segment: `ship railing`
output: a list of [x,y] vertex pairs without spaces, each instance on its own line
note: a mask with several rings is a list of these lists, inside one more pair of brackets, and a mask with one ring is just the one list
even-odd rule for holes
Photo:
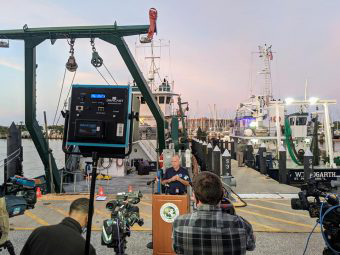
[[[70,185],[70,187],[73,183],[73,191],[68,190],[68,191],[64,193],[73,194],[86,193],[90,193],[90,188],[92,175],[92,171],[84,171],[82,170],[70,171],[64,168],[63,168],[61,169],[60,170],[60,185],[61,187],[60,192],[61,194],[64,190],[64,186],[66,185]],[[96,187],[100,186],[104,186],[108,192],[109,188],[110,179],[102,179],[102,180],[96,183]],[[64,176],[66,175],[73,175],[73,181],[69,182],[64,182]],[[99,170],[98,174],[100,175],[101,173]],[[85,179],[85,185],[84,184],[84,177]],[[84,187],[86,185],[86,188]]]
[[13,152],[9,155],[1,160],[0,161],[1,162],[3,162],[0,166],[1,167],[8,165],[9,163],[19,157],[20,157],[21,153],[21,148],[19,148]]
[[84,176],[86,177],[87,191],[88,192],[90,192],[90,173],[86,174],[82,171],[81,170],[77,171],[69,171],[63,168],[59,171],[61,171],[60,176],[60,181],[61,185],[60,194],[63,190],[64,185],[72,184],[71,182],[64,182],[64,175],[68,174],[73,176],[73,193],[77,193],[76,190],[78,177],[80,174],[83,178]]

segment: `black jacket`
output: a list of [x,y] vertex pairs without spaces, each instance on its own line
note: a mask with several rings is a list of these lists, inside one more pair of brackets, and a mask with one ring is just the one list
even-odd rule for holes
[[[81,234],[82,230],[80,224],[75,220],[67,216],[60,224],[48,226],[43,226],[36,229],[32,232],[21,252],[21,255],[83,255],[85,252],[85,240]],[[91,246],[90,254],[95,255],[96,253],[95,249]]]

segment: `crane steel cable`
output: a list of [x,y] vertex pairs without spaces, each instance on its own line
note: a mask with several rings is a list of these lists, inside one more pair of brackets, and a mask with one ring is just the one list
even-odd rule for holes
[[106,70],[109,74],[116,85],[118,85],[118,84],[114,78],[111,73],[106,66],[104,62],[103,65],[104,66]]
[[65,81],[66,73],[67,70],[65,66],[65,68],[63,78],[61,89],[59,95],[57,107],[55,113],[52,124],[52,127],[55,123],[56,118],[58,111],[59,107],[62,94]]
[[97,71],[105,81],[108,85],[111,85],[102,74],[96,66],[95,68]]
[[[64,105],[63,106],[62,111],[66,108],[67,100],[71,91],[72,85],[74,81],[77,71],[75,71],[70,85],[66,98],[64,101]],[[61,116],[61,111],[58,118],[58,119],[56,123],[56,125],[58,124]]]

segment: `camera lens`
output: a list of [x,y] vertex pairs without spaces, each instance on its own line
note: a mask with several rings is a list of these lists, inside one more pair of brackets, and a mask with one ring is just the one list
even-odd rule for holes
[[291,201],[291,208],[295,210],[303,210],[303,207],[302,207],[300,199],[296,198],[292,198]]

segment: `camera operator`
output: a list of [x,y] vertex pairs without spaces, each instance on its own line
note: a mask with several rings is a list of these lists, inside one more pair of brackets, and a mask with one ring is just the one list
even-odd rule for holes
[[251,251],[255,249],[255,239],[251,224],[241,217],[224,212],[220,207],[220,203],[224,195],[223,188],[220,178],[216,175],[210,172],[205,171],[194,177],[193,184],[193,199],[198,209],[191,214],[181,215],[176,218],[173,224],[173,248],[176,254],[193,254],[197,255],[201,254],[207,255],[211,254],[218,255],[222,254],[239,255],[245,254],[247,250]]
[[163,178],[162,183],[164,185],[169,185],[168,189],[166,193],[168,193],[171,195],[182,195],[186,193],[187,192],[187,188],[186,187],[190,185],[190,178],[187,169],[181,167],[180,164],[180,157],[177,155],[173,155],[171,163],[172,163],[172,167],[167,169]]
[[[56,255],[83,255],[85,251],[85,240],[82,235],[87,224],[88,218],[89,199],[85,198],[79,198],[72,202],[69,213],[69,217],[67,217],[60,223],[56,225],[39,227],[33,231],[24,246],[21,252],[21,255],[41,254]],[[90,255],[95,255],[96,253],[95,249],[91,246],[90,251]]]

